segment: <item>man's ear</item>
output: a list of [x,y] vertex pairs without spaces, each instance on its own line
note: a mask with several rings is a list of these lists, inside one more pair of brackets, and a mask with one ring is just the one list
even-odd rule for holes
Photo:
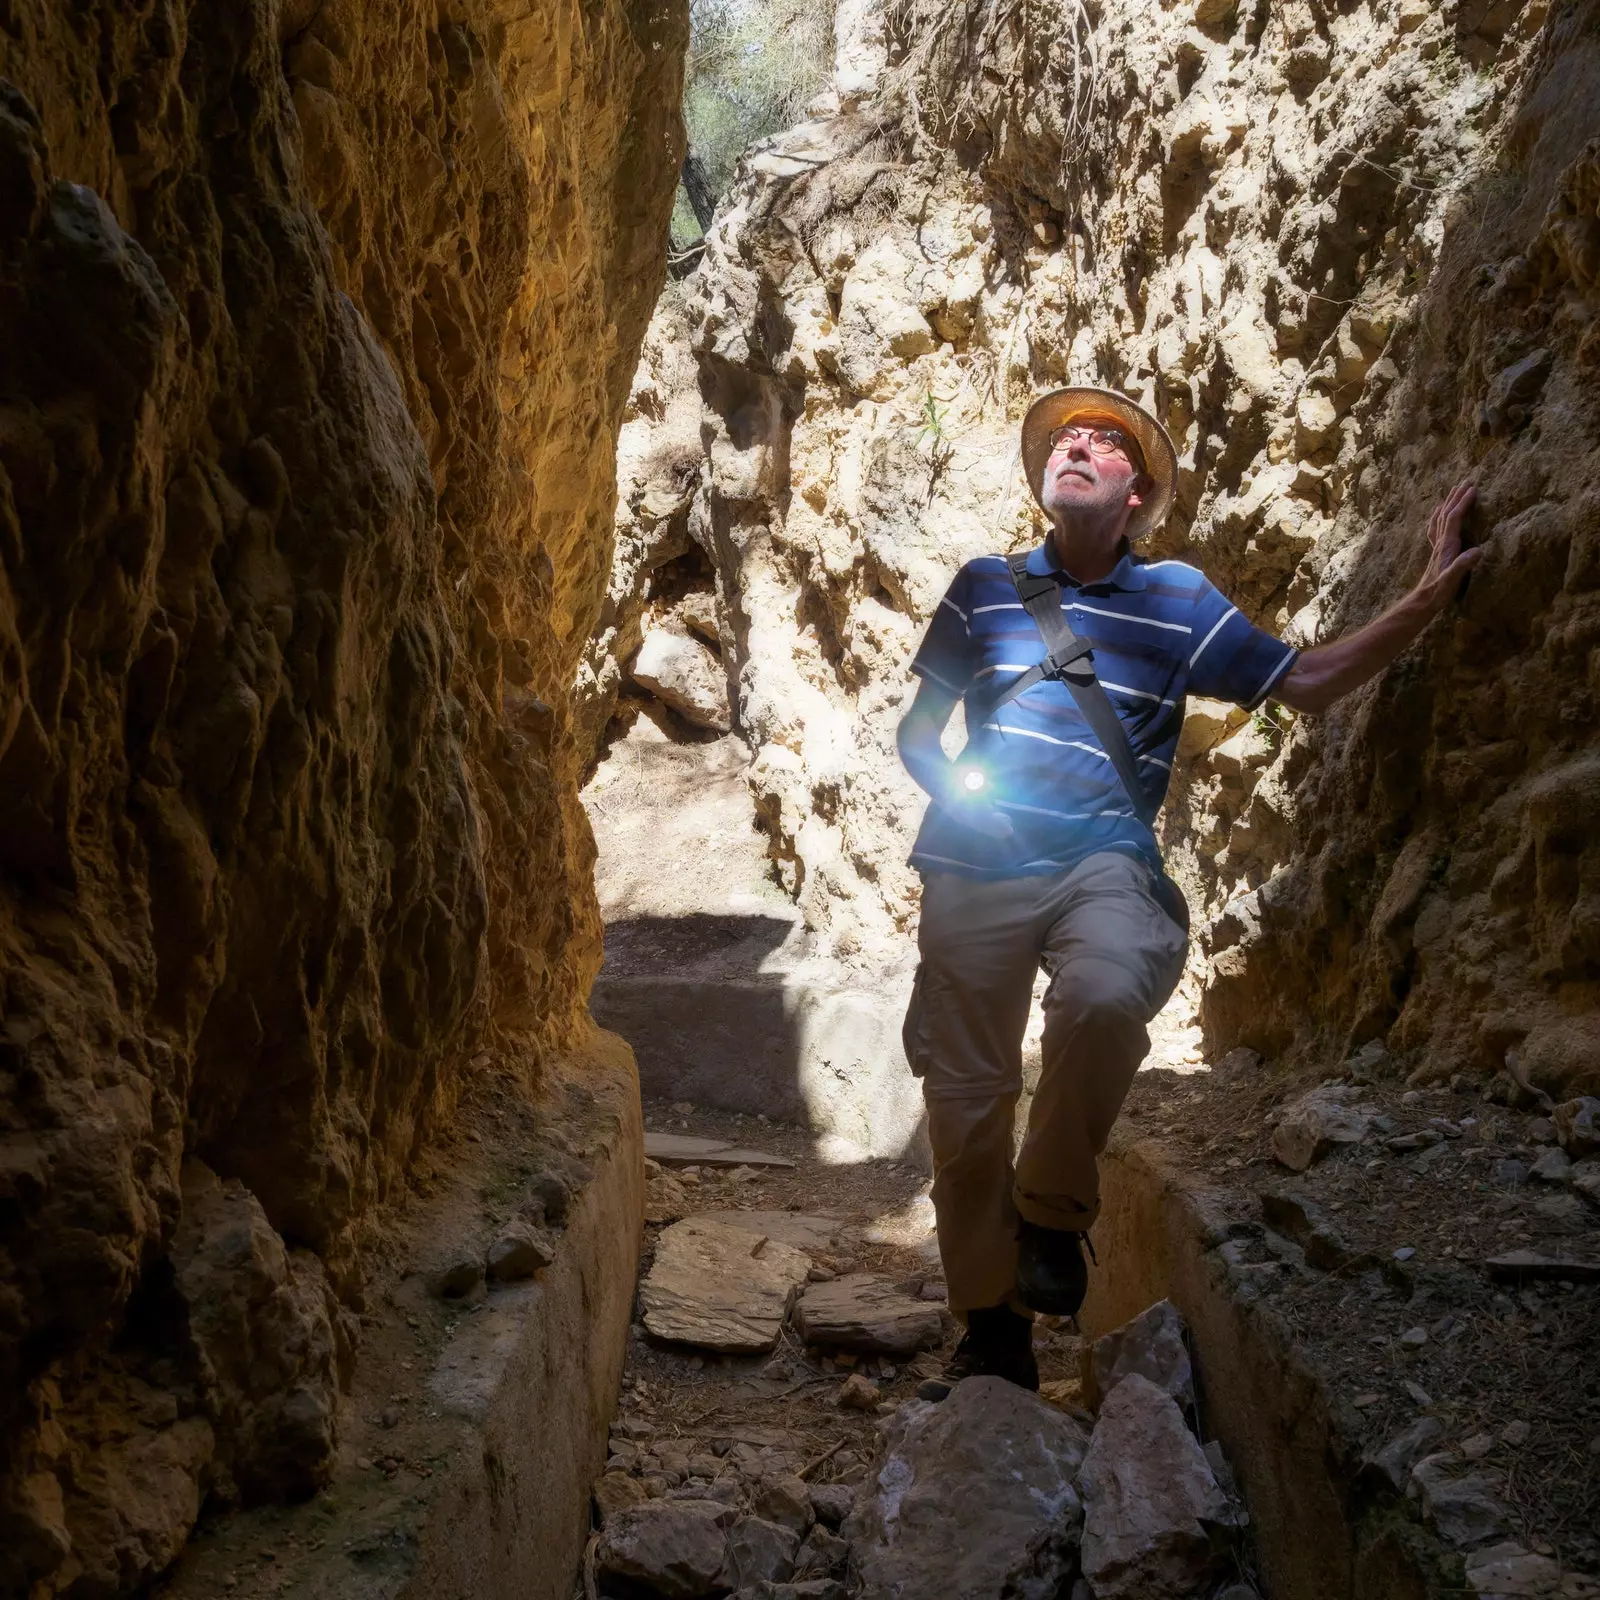
[[1153,486],[1153,480],[1143,473],[1135,475],[1130,485],[1126,501],[1127,507],[1134,508],[1142,505],[1147,494]]

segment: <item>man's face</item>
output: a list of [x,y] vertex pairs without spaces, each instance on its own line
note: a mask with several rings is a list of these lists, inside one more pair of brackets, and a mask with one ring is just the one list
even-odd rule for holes
[[1085,424],[1070,423],[1058,429],[1052,451],[1046,463],[1041,484],[1041,502],[1047,514],[1054,518],[1080,516],[1087,512],[1103,518],[1141,505],[1143,482],[1126,443],[1119,443],[1117,430]]

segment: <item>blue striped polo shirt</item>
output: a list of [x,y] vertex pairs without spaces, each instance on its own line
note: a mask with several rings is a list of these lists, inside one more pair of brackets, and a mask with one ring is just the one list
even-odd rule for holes
[[[1003,557],[992,555],[972,560],[959,571],[932,618],[910,671],[964,699],[969,740],[960,760],[985,772],[985,794],[1013,823],[1013,838],[999,841],[963,826],[958,809],[930,803],[909,861],[917,870],[993,878],[1058,872],[1099,851],[1124,850],[1161,864],[1152,831],[1136,817],[1115,769],[1083,719],[1064,682],[1043,680],[990,714],[986,709],[1005,684],[1045,657],[1043,637],[1020,601]],[[1249,707],[1260,705],[1299,652],[1256,627],[1196,569],[1178,560],[1148,562],[1126,551],[1106,579],[1081,586],[1055,564],[1048,541],[1027,558],[1030,574],[1057,576],[1070,629],[1092,646],[1095,671],[1121,718],[1152,802],[1164,798],[1189,692]]]

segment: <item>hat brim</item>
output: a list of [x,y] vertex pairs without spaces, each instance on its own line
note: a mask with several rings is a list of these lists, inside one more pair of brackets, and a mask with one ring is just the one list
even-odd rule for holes
[[1040,502],[1044,471],[1051,452],[1050,434],[1079,415],[1113,419],[1134,438],[1143,456],[1145,474],[1152,482],[1140,505],[1131,511],[1125,535],[1134,540],[1155,531],[1165,522],[1173,503],[1177,472],[1176,450],[1166,430],[1154,416],[1124,395],[1107,389],[1082,386],[1054,390],[1034,402],[1023,420],[1021,452],[1025,476],[1036,501]]

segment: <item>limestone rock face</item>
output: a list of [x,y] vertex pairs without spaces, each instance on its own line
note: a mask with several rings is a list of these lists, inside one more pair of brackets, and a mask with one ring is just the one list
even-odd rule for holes
[[[241,0],[226,7],[21,1],[0,36],[0,845],[0,1210],[0,1591],[111,1593],[145,1587],[185,1539],[201,1499],[307,1493],[327,1471],[364,1221],[452,1105],[462,1069],[489,1028],[529,1061],[573,1038],[600,949],[566,708],[580,650],[600,611],[611,540],[612,443],[665,255],[684,7],[458,4]],[[196,1155],[212,1178],[181,1176]]]
[[1451,8],[1306,0],[1275,7],[1110,0],[1072,25],[996,24],[975,53],[943,0],[842,9],[838,110],[780,135],[744,164],[695,273],[663,299],[637,390],[619,515],[617,591],[640,617],[674,563],[715,606],[753,802],[779,875],[819,943],[844,963],[879,970],[903,957],[919,889],[904,860],[925,800],[899,768],[892,735],[911,690],[905,667],[951,575],[969,557],[1036,541],[1044,529],[1017,470],[1018,421],[1032,396],[1066,381],[1112,384],[1143,398],[1171,429],[1180,457],[1176,511],[1147,554],[1193,561],[1261,625],[1307,645],[1364,622],[1403,594],[1422,570],[1427,514],[1453,482],[1475,472],[1480,496],[1468,530],[1490,553],[1466,593],[1396,665],[1322,719],[1208,707],[1184,742],[1163,826],[1167,854],[1197,913],[1192,991],[1209,1050],[1325,1051],[1383,1036],[1408,1070],[1493,1072],[1510,1046],[1558,1102],[1596,1087],[1596,784],[1594,641],[1600,618],[1593,414],[1585,395],[1600,173],[1590,116],[1600,69],[1581,43],[1593,0],[1561,19],[1546,5]]
[[1076,1422],[1001,1378],[977,1378],[959,1383],[942,1403],[908,1402],[888,1422],[881,1452],[844,1529],[864,1600],[903,1600],[936,1593],[957,1600],[1043,1600],[1058,1593],[1072,1571],[1082,1514],[1075,1485],[1087,1442]]

